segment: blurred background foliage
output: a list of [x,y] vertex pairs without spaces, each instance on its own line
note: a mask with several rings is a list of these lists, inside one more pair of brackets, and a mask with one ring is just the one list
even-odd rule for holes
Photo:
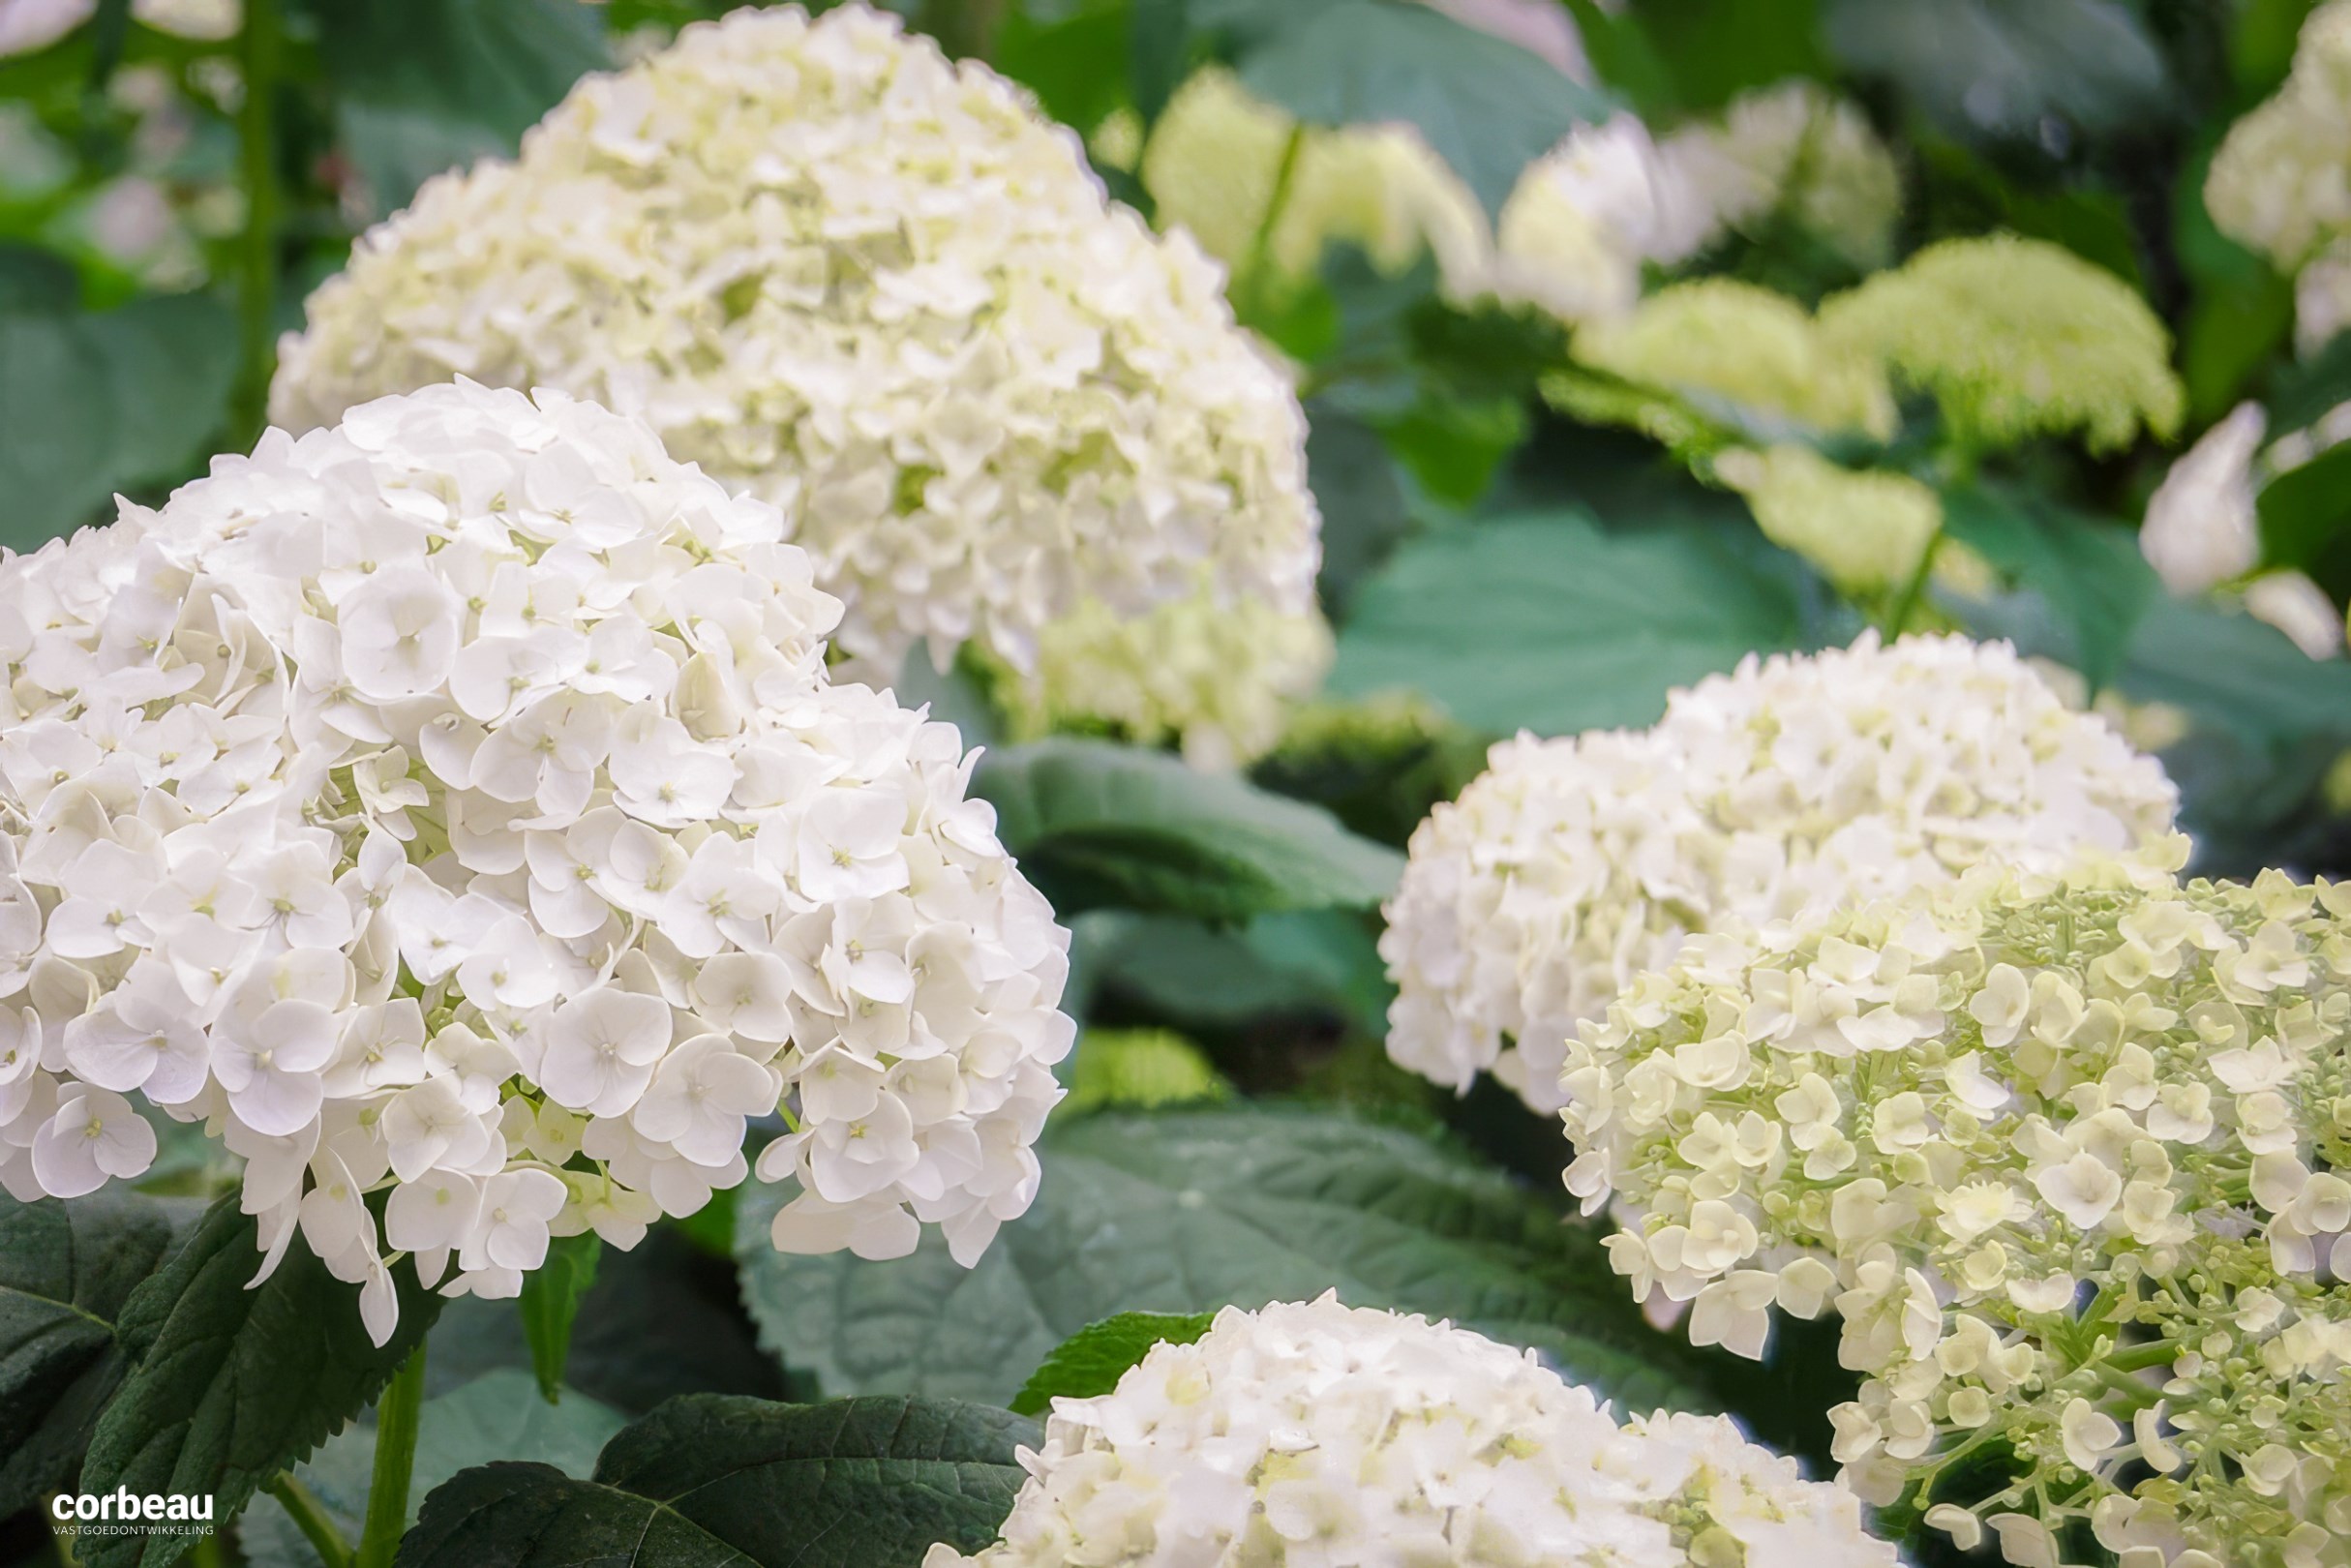
[[[1196,1260],[1272,1245],[1362,1299],[1416,1297],[1381,1273],[1382,1245],[1422,1247],[1472,1211],[1515,1238],[1557,1213],[1438,1159],[1388,1192],[1381,1232],[1339,1230],[1281,1191],[1290,1177],[1325,1194],[1401,1160],[1380,1129],[1440,1122],[1556,1193],[1557,1132],[1487,1089],[1457,1104],[1387,1065],[1376,917],[1364,898],[1251,896],[1250,832],[1280,840],[1289,796],[1390,850],[1477,771],[1493,738],[1652,722],[1670,689],[1758,651],[1843,643],[1867,625],[2008,636],[2172,768],[2207,869],[2342,872],[2351,851],[2351,673],[2341,630],[2351,573],[2351,456],[2332,417],[2351,400],[2351,341],[2331,338],[2279,261],[2224,235],[2205,201],[2207,170],[2230,128],[2287,82],[2309,0],[905,0],[908,24],[1024,83],[1084,141],[1111,193],[1161,222],[1185,221],[1229,266],[1235,311],[1297,367],[1324,535],[1323,604],[1338,636],[1332,676],[1233,790],[1154,839],[1151,877],[1106,888],[1095,876],[1101,829],[1036,819],[1022,853],[1077,932],[1071,1003],[1090,1032],[1040,1208],[968,1278],[925,1251],[901,1266],[753,1256],[736,1308],[732,1195],[599,1275],[570,1375],[596,1422],[680,1389],[785,1378],[836,1391],[946,1390],[1002,1399],[1057,1338],[1132,1298],[1045,1301],[1018,1346],[938,1347],[974,1291],[1028,1299],[1081,1252],[1099,1188],[1225,1166],[1238,1173],[1147,1244]],[[623,63],[723,6],[661,0],[0,0],[0,541],[20,549],[109,515],[114,493],[150,502],[258,434],[275,340],[362,232],[440,169],[504,151],[586,72]],[[1625,299],[1559,298],[1553,275],[1509,280],[1516,192],[1561,138],[1631,113],[1656,147],[1711,154],[1752,188],[1632,260]],[[2179,455],[2248,402],[2263,411],[2256,557],[2184,588],[2146,560],[2135,531]],[[1224,1103],[1234,1096],[1306,1096],[1372,1111],[1344,1149],[1295,1133],[1275,1171],[1245,1104],[1121,1129],[1122,1107]],[[1799,1335],[1771,1370],[1668,1367],[1770,1421],[1794,1378],[1839,1376]],[[465,1302],[436,1336],[436,1379],[517,1361],[506,1315]],[[980,739],[1009,737],[980,670],[906,681]],[[1519,1334],[1615,1347],[1639,1333],[1595,1306]],[[1430,1308],[1492,1318],[1466,1251],[1413,1268],[1469,1282]],[[1765,1434],[1818,1457],[1825,1428],[1806,1415]],[[1603,200],[1609,169],[1569,169],[1562,189]],[[2039,248],[1934,252],[1997,233]],[[691,1344],[627,1325],[692,1320]]]

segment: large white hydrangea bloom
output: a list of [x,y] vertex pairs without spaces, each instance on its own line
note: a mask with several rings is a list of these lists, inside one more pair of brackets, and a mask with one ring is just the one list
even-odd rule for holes
[[998,1542],[973,1557],[934,1545],[924,1568],[1216,1568],[1320,1564],[1620,1564],[1630,1568],[1893,1568],[1895,1550],[1864,1532],[1857,1498],[1837,1485],[1803,1481],[1793,1462],[1745,1440],[1729,1418],[1664,1413],[1619,1425],[1588,1390],[1566,1384],[1533,1356],[1442,1322],[1341,1305],[1331,1294],[1311,1303],[1224,1310],[1196,1344],[1160,1343],[1104,1397],[1055,1400],[1042,1450],[1020,1452],[1029,1475]]
[[2178,797],[2157,761],[2135,753],[2099,715],[2072,711],[2007,645],[1915,635],[1884,648],[1872,632],[1847,649],[1758,660],[1672,695],[1667,715],[1652,731],[1541,739],[1526,735],[1494,747],[1489,770],[1416,830],[1402,881],[1387,908],[1381,953],[1400,991],[1390,1012],[1389,1054],[1402,1066],[1460,1091],[1490,1069],[1541,1112],[1558,1108],[1558,1067],[1578,1023],[1597,1017],[1634,976],[1669,963],[1687,936],[1770,921],[1814,922],[1860,900],[1944,880],[1981,860],[2052,868],[2082,848],[2125,850],[2171,830]]
[[782,509],[789,536],[816,558],[818,584],[845,601],[838,647],[890,674],[918,642],[942,660],[970,639],[1025,672],[1042,627],[1089,600],[1132,617],[1200,590],[1298,615],[1311,608],[1319,525],[1304,477],[1303,418],[1284,377],[1233,323],[1217,266],[1185,235],[1156,236],[1132,213],[1107,203],[1075,140],[1013,86],[976,64],[954,65],[883,15],[850,4],[811,21],[796,7],[748,11],[683,30],[674,45],[619,75],[589,76],[527,136],[516,163],[491,161],[428,183],[411,207],[363,237],[349,267],[312,296],[307,331],[285,342],[272,413],[294,430],[330,422],[353,403],[462,376],[499,385],[556,387],[647,418],[674,454]]
[[593,1230],[619,1247],[745,1177],[745,1118],[782,1109],[795,1130],[762,1154],[760,1176],[799,1187],[773,1230],[783,1250],[899,1254],[935,1220],[967,1262],[1031,1199],[1040,1174],[1030,1147],[1059,1091],[1049,1070],[1073,1035],[1058,1010],[1069,938],[998,844],[957,732],[863,686],[828,683],[824,639],[840,615],[774,510],[669,459],[645,425],[568,399],[454,384],[373,403],[298,440],[278,431],[150,511],[0,562],[0,654],[9,666],[0,774],[0,1181],[16,1196],[79,1194],[144,1170],[156,1142],[134,1099],[214,1131],[245,1161],[243,1193],[274,1266],[296,1231],[338,1277],[360,1282],[368,1329],[382,1342],[397,1312],[384,1253],[413,1252],[421,1280],[454,1294],[513,1295],[555,1235]]
[[[1571,1190],[1628,1218],[1609,1250],[1635,1291],[1693,1302],[1692,1339],[1762,1355],[1773,1309],[1842,1320],[1841,1364],[1865,1373],[1858,1400],[1831,1411],[1847,1480],[1876,1503],[1903,1496],[1966,1549],[1994,1534],[2010,1563],[2043,1568],[2060,1560],[2059,1531],[2083,1521],[2126,1568],[2346,1568],[2351,1550],[2351,890],[2265,872],[2252,886],[2175,881],[2184,840],[2124,859],[2091,856],[2057,876],[1986,865],[1813,930],[1693,941],[1671,970],[1645,976],[1576,1040],[1565,1074]],[[1965,1461],[1994,1445],[2008,1457],[2001,1480],[1971,1475]]]

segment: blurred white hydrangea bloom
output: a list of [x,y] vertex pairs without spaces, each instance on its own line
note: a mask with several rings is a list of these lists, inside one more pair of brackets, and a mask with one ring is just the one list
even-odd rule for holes
[[2304,20],[2288,78],[2275,95],[2235,124],[2213,158],[2203,194],[2207,209],[2223,232],[2267,256],[2284,272],[2295,273],[2331,240],[2351,232],[2351,2],[2327,0]]
[[[1691,1338],[1760,1357],[1774,1309],[1842,1319],[1842,1364],[1866,1373],[1858,1400],[1830,1412],[1847,1479],[1875,1503],[1906,1495],[1965,1549],[1991,1532],[2013,1564],[2055,1563],[2055,1532],[2080,1520],[2127,1566],[2206,1568],[2255,1560],[2310,1568],[2351,1564],[2351,891],[2267,872],[2252,886],[2174,881],[2186,845],[2177,840],[2125,859],[2092,856],[2057,876],[1986,865],[1810,932],[1788,927],[1692,941],[1671,971],[1645,976],[1579,1035],[1565,1067],[1572,1191],[1628,1220],[1609,1250],[1635,1292],[1692,1302]],[[1998,1442],[2022,1471],[1971,1494],[1936,1490],[1956,1463]]]
[[1531,304],[1566,321],[1619,315],[1639,298],[1644,262],[1678,262],[1698,249],[1713,224],[1701,196],[1665,161],[1644,123],[1627,112],[1580,127],[1558,147],[1527,167],[1501,213],[1489,290],[1504,302]]
[[1390,1012],[1389,1054],[1403,1067],[1461,1092],[1489,1069],[1542,1112],[1559,1106],[1558,1069],[1576,1027],[1599,1016],[1635,975],[1667,965],[1688,937],[1756,925],[1815,923],[1867,898],[1944,882],[1979,861],[2051,869],[2084,847],[2124,851],[2171,831],[2178,796],[2157,761],[2134,753],[2100,715],[2073,711],[2005,645],[1915,635],[1884,648],[1871,632],[1848,649],[1758,659],[1674,694],[1655,729],[1541,739],[1526,735],[1494,747],[1489,770],[1417,829],[1379,948],[1399,993]]
[[1662,145],[1662,158],[1708,219],[1706,241],[1727,230],[1751,231],[1773,217],[1782,217],[1863,270],[1883,264],[1890,253],[1893,229],[1902,210],[1899,171],[1892,156],[1857,106],[1833,97],[1815,82],[1797,80],[1741,93],[1716,121],[1702,122],[1673,133]]
[[285,343],[272,411],[296,430],[331,421],[350,404],[463,375],[498,385],[557,387],[647,418],[678,457],[776,506],[845,610],[836,643],[887,676],[919,642],[943,663],[966,640],[1025,671],[1045,626],[1088,601],[1131,617],[1201,591],[1301,615],[1311,606],[1319,524],[1304,478],[1303,417],[1284,377],[1233,323],[1219,269],[1185,236],[1157,237],[1131,213],[1107,203],[1075,140],[1011,84],[854,4],[810,20],[795,7],[737,12],[618,75],[588,76],[525,140],[522,156],[432,180],[409,209],[364,236],[348,268],[311,298],[308,328]]
[[1159,1343],[1104,1397],[1055,1400],[1042,1450],[1020,1452],[1029,1475],[997,1542],[969,1558],[945,1544],[932,1547],[923,1568],[1078,1568],[1113,1562],[1139,1568],[1220,1568],[1288,1563],[1456,1565],[1601,1563],[1678,1568],[1895,1568],[1895,1549],[1866,1533],[1857,1497],[1837,1485],[1805,1481],[1793,1462],[1746,1440],[1729,1418],[1662,1413],[1619,1424],[1587,1389],[1567,1384],[1527,1352],[1441,1322],[1341,1305],[1330,1294],[1311,1303],[1224,1310],[1196,1344]]
[[829,683],[824,640],[841,613],[774,510],[670,459],[646,425],[569,399],[455,384],[368,404],[298,439],[275,431],[155,510],[0,561],[0,654],[9,666],[0,787],[0,1183],[15,1195],[75,1195],[144,1170],[156,1142],[135,1101],[211,1131],[244,1161],[243,1195],[273,1269],[297,1231],[336,1276],[359,1283],[367,1328],[382,1343],[398,1311],[384,1255],[412,1252],[420,1281],[451,1294],[514,1295],[554,1236],[592,1230],[620,1248],[745,1178],[745,1119],[782,1109],[795,1130],[767,1146],[759,1175],[798,1187],[773,1228],[785,1251],[902,1254],[936,1221],[967,1263],[1030,1201],[1040,1174],[1031,1147],[1060,1091],[1049,1070],[1073,1034],[1058,1010],[1069,938],[998,843],[957,732],[863,686]]
[[2267,416],[2260,405],[2247,401],[2213,426],[2174,464],[2149,501],[2139,535],[2141,552],[2172,593],[2196,594],[2251,570],[2260,556],[2253,477],[2254,463],[2267,431]]

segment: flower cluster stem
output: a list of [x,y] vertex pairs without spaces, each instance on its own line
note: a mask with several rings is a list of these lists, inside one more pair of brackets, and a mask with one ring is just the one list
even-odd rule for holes
[[289,1516],[320,1558],[324,1568],[351,1568],[351,1549],[315,1495],[289,1471],[280,1472],[265,1488]]
[[248,210],[238,248],[239,372],[232,399],[228,444],[236,451],[248,450],[266,425],[269,385],[273,372],[281,194],[279,190],[274,108],[283,45],[281,0],[245,0],[238,50],[244,89],[237,114],[240,178]]
[[421,1405],[424,1399],[425,1346],[420,1342],[387,1386],[377,1402],[377,1445],[362,1537],[351,1562],[353,1568],[391,1568],[406,1523]]

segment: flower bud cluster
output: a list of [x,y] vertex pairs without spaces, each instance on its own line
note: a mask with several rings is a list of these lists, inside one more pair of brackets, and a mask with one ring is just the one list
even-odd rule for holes
[[933,1220],[968,1262],[1035,1193],[1037,1138],[1073,1026],[1057,1010],[1069,938],[998,843],[957,732],[865,687],[828,682],[825,637],[841,613],[772,509],[669,459],[648,428],[588,404],[457,383],[370,404],[299,439],[275,431],[155,510],[0,562],[0,657],[8,668],[0,759],[0,1180],[15,1195],[75,1195],[145,1169],[156,1139],[136,1101],[212,1131],[244,1161],[243,1192],[273,1267],[296,1232],[360,1297],[378,1343],[397,1312],[386,1260],[411,1252],[421,1279],[453,1294],[513,1295],[553,1236],[593,1229],[618,1247],[745,1177],[746,1120],[782,1110],[795,1130],[767,1146],[759,1174],[799,1187],[774,1222],[784,1250],[903,1253]]
[[1567,1384],[1527,1353],[1441,1322],[1342,1306],[1330,1294],[1311,1303],[1224,1310],[1196,1344],[1160,1343],[1100,1398],[1055,1400],[1042,1450],[1020,1453],[1029,1475],[998,1542],[972,1557],[934,1545],[924,1568],[1070,1568],[1112,1562],[1142,1565],[1604,1563],[1631,1568],[1895,1568],[1894,1549],[1864,1531],[1858,1500],[1838,1485],[1803,1481],[1793,1462],[1745,1440],[1728,1418],[1664,1413],[1619,1425],[1588,1390]]
[[[2011,1563],[2054,1564],[2061,1532],[2080,1521],[2127,1566],[2341,1568],[2351,1548],[2351,890],[2266,872],[2251,886],[2177,881],[2181,840],[2161,852],[2087,859],[2056,876],[1981,866],[1949,885],[1877,903],[1826,927],[1695,938],[1670,970],[1644,977],[1572,1043],[1562,1080],[1577,1155],[1566,1181],[1591,1209],[1613,1200],[1626,1223],[1609,1250],[1635,1291],[1691,1303],[1691,1339],[1760,1356],[1773,1309],[1841,1319],[1841,1360],[1866,1375],[1857,1400],[1831,1412],[1847,1480],[1878,1503],[1906,1494],[1964,1547],[1995,1534]],[[1967,1460],[2005,1453],[2010,1474],[1969,1488]]]
[[1939,242],[1820,307],[1823,330],[1853,352],[1882,359],[1899,382],[1932,396],[1956,441],[1978,450],[2003,448],[2038,436],[2074,437],[2095,453],[2120,449],[2145,432],[2165,438],[2177,429],[2185,411],[2185,390],[2170,366],[2171,341],[2164,325],[2134,288],[2113,273],[2048,242],[1997,234]]
[[2158,762],[2134,753],[2099,715],[2074,712],[2005,645],[1915,635],[1885,648],[1870,633],[1847,649],[1758,660],[1676,693],[1653,730],[1508,740],[1492,750],[1490,769],[1418,829],[1379,950],[1400,991],[1390,1012],[1389,1053],[1402,1066],[1458,1090],[1491,1068],[1540,1111],[1557,1108],[1560,1053],[1580,1021],[1597,1018],[1635,975],[1669,963],[1686,936],[1774,920],[1819,920],[1858,900],[1947,880],[1972,863],[2004,860],[2052,870],[2081,846],[2125,850],[2170,831],[2178,799]]

